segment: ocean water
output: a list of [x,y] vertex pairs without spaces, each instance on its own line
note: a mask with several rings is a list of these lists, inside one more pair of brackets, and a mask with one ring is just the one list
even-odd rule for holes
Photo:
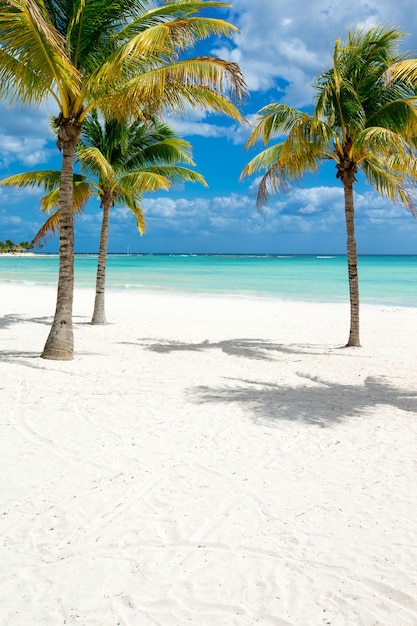
[[[348,301],[347,261],[345,256],[317,255],[260,256],[218,255],[157,255],[109,255],[107,264],[106,285],[108,289],[211,294],[229,294],[242,296],[315,301],[340,302]],[[417,307],[417,256],[363,256],[358,259],[361,302],[365,303]],[[58,256],[39,255],[24,257],[0,256],[0,282],[7,281],[30,284],[56,285],[58,274]],[[94,288],[97,259],[96,255],[75,255],[75,283],[78,288]]]

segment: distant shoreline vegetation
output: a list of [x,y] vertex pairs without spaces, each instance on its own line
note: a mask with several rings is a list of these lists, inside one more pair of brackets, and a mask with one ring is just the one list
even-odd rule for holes
[[34,243],[25,241],[24,242],[16,243],[8,239],[4,241],[0,241],[0,253],[22,253],[34,250]]

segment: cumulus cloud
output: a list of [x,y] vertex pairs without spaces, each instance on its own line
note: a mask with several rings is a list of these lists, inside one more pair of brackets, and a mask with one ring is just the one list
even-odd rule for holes
[[[295,189],[282,198],[273,197],[267,207],[261,212],[257,211],[251,195],[234,193],[228,195],[214,196],[210,199],[202,198],[153,198],[144,200],[144,209],[149,231],[156,229],[168,230],[181,233],[193,231],[200,235],[218,233],[232,235],[237,232],[241,234],[262,234],[332,233],[335,228],[344,233],[344,203],[343,188],[339,186],[323,186],[300,189]],[[393,219],[400,220],[404,218],[405,209],[391,204],[372,191],[355,194],[355,201],[358,229],[365,222],[388,228]]]
[[197,136],[207,138],[221,138],[226,139],[236,145],[240,145],[246,142],[251,130],[249,123],[244,123],[240,125],[223,116],[213,116],[209,112],[189,109],[183,118],[178,118],[167,115],[166,120],[179,136],[191,138]]
[[57,149],[54,145],[55,141],[49,126],[49,116],[46,109],[10,109],[0,104],[0,167],[6,170],[12,163],[20,163],[26,168],[35,168],[40,164],[47,163],[51,157],[57,153]]
[[348,4],[337,0],[310,0],[282,0],[278,3],[270,0],[234,0],[230,20],[241,29],[234,39],[235,48],[224,46],[217,49],[221,54],[239,63],[244,71],[249,87],[253,91],[266,91],[275,88],[278,97],[283,91],[283,100],[296,107],[306,106],[310,103],[313,93],[310,86],[315,76],[331,63],[333,47],[337,38],[346,39],[348,28],[354,29],[358,25],[368,25],[378,23],[398,26],[404,33],[413,33],[403,41],[403,50],[417,50],[417,17],[414,0],[403,0],[394,4],[389,0],[352,0]]
[[22,189],[11,187],[0,186],[0,201],[3,206],[24,203],[31,204],[39,208],[39,202],[40,198],[44,193],[42,189],[36,187],[32,189],[28,188]]
[[10,239],[16,242],[25,241],[31,241],[43,222],[42,217],[39,212],[34,211],[29,219],[26,213],[22,216],[18,214],[8,212],[6,208],[2,208],[0,211],[0,231],[2,239]]

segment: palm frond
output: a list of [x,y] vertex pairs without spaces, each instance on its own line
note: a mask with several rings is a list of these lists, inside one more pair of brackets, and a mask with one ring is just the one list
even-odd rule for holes
[[285,171],[278,162],[265,172],[259,183],[256,204],[257,208],[259,211],[268,204],[270,195],[272,193],[277,194],[280,190],[287,192],[289,188],[289,182]]
[[246,177],[259,173],[271,167],[271,165],[278,162],[282,153],[284,142],[270,146],[263,150],[254,157],[249,162],[245,167],[240,177],[241,180]]
[[268,147],[253,158],[243,170],[241,178],[257,173],[264,172],[258,186],[257,204],[259,210],[268,202],[270,193],[287,192],[290,184],[299,181],[306,172],[313,172],[318,169],[323,158],[335,158],[334,152],[331,148],[332,130],[321,120],[285,106],[266,107],[262,110],[255,132],[260,128],[259,136],[269,137],[277,130],[288,129],[288,135],[285,141]]
[[6,186],[13,186],[19,188],[30,188],[41,187],[48,191],[59,186],[61,177],[61,172],[58,170],[39,170],[35,171],[22,173],[11,176],[0,181],[0,184]]
[[135,217],[136,223],[137,228],[140,234],[143,235],[145,231],[146,227],[144,214],[140,203],[141,199],[140,196],[134,196],[129,200],[127,197],[123,198],[124,204],[128,207]]
[[150,24],[148,19],[146,23],[147,29],[143,29],[143,18],[137,21],[133,21],[119,34],[118,39],[126,38],[126,43],[120,46],[114,54],[109,58],[106,69],[108,73],[106,76],[107,80],[114,80],[116,70],[120,72],[124,64],[134,57],[139,58],[155,59],[168,58],[173,60],[178,59],[179,55],[183,50],[192,48],[197,43],[211,36],[229,36],[237,31],[236,27],[220,19],[200,17],[186,17],[160,23]]
[[195,165],[191,152],[191,144],[183,139],[176,137],[171,137],[155,142],[148,146],[144,146],[143,150],[137,152],[130,162],[129,169],[131,164],[133,170],[135,157],[137,157],[137,163],[141,162],[148,163],[168,163],[183,162],[191,165]]
[[410,143],[404,135],[387,128],[377,126],[367,128],[357,135],[352,148],[354,157],[359,163],[374,154],[388,160],[393,155],[401,155],[401,158],[408,160],[408,155],[412,154],[412,147]]
[[81,164],[84,171],[92,175],[99,176],[101,180],[110,181],[114,181],[116,177],[116,174],[113,168],[99,148],[92,146],[87,147],[80,147],[77,151],[77,159]]
[[52,25],[45,11],[41,10],[42,5],[34,0],[8,0],[0,4],[1,43],[0,60],[0,82],[2,95],[12,103],[18,101],[24,104],[36,105],[51,94],[61,103],[65,113],[69,113],[69,101],[78,97],[80,76],[65,53],[65,40]]
[[45,213],[49,213],[58,209],[59,205],[59,188],[55,188],[47,193],[41,198],[40,205],[40,209]]
[[102,67],[102,79],[112,83],[117,79],[124,67],[132,62],[141,64],[141,71],[161,64],[161,60],[168,59],[172,62],[177,60],[181,51],[192,48],[198,42],[210,36],[228,36],[237,31],[236,27],[223,20],[193,15],[210,6],[208,3],[195,3],[169,2],[163,6],[147,8],[143,6],[143,11],[126,24],[116,36],[117,46],[113,53],[109,55]]
[[161,5],[157,5],[149,0],[143,0],[139,3],[132,3],[131,0],[123,0],[132,8],[132,17],[135,24],[142,23],[142,28],[146,28],[151,24],[174,19],[180,19],[201,12],[202,10],[214,8],[230,8],[231,4],[227,2],[223,2],[207,0],[200,0],[196,1],[188,0],[170,0]]
[[[141,67],[132,67],[133,78],[127,80],[121,79],[111,92],[105,87],[99,71],[86,85],[86,89],[100,106],[105,116],[119,118],[128,117],[133,114],[148,118],[165,110],[178,114],[185,114],[188,105],[193,108],[208,109],[218,113],[223,113],[240,122],[244,121],[243,116],[232,102],[232,99],[240,99],[247,91],[240,68],[237,64],[220,59],[208,57],[198,57],[144,71]],[[84,117],[88,112],[90,107],[86,107]]]
[[[85,180],[74,182],[73,195],[73,211],[81,212],[84,208],[96,189],[95,185]],[[59,207],[60,187],[53,189],[44,195],[41,199],[40,208],[42,211],[47,213],[58,208]]]
[[404,173],[394,171],[394,168],[387,168],[387,163],[383,160],[372,158],[363,163],[362,168],[370,184],[383,196],[395,203],[402,204],[408,208],[415,217],[416,213],[415,201],[412,194],[413,189],[408,178],[404,176]]
[[262,140],[266,145],[276,134],[285,134],[289,133],[296,123],[302,118],[306,116],[305,113],[287,105],[278,103],[271,103],[259,111],[253,123],[254,128],[246,144],[246,148],[254,145],[258,140]]
[[[121,186],[125,189],[131,188],[135,194],[142,194],[146,192],[152,192],[158,190],[167,190],[170,188],[171,184],[170,180],[165,176],[156,172],[154,172],[147,170],[149,171],[140,171],[127,173],[125,174],[117,180],[117,187]],[[113,191],[116,192],[116,185]]]
[[388,67],[384,75],[385,84],[389,84],[393,81],[405,81],[411,88],[416,89],[417,85],[417,58],[411,59],[404,59],[393,64]]
[[46,240],[49,235],[53,235],[59,232],[59,211],[57,211],[49,217],[44,223],[34,237],[32,241],[33,244],[38,245],[42,244]]
[[[194,170],[184,167],[176,165],[154,165],[147,168],[147,171],[151,173],[156,174],[169,180],[171,184],[175,184],[187,182],[198,182],[206,187],[208,186],[203,176]],[[118,180],[122,180],[125,177],[123,176]]]
[[[60,170],[34,170],[36,171],[26,172],[14,175],[0,181],[0,185],[9,186],[13,186],[19,188],[30,188],[41,187],[48,193],[41,199],[41,210],[49,211],[58,206],[59,202],[59,197],[61,174]],[[89,185],[85,176],[78,174],[73,174],[74,186],[81,189],[83,185]],[[46,200],[44,202],[44,198],[48,198],[48,195],[57,199],[54,205],[52,201]]]
[[368,119],[368,125],[388,128],[397,133],[414,136],[415,134],[417,119],[417,97],[408,93],[404,97],[400,97],[395,93],[393,98],[386,97],[386,101],[381,101],[381,105]]
[[[40,245],[46,240],[49,235],[53,235],[59,232],[59,224],[60,212],[57,208],[59,204],[59,190],[54,190],[42,198],[41,203],[41,209],[46,212],[56,209],[54,213],[50,215],[33,238],[32,243],[36,245]],[[82,213],[86,203],[91,196],[91,188],[88,189],[89,193],[86,193],[86,188],[81,189],[82,183],[75,194],[74,192],[75,198],[73,208],[74,213]]]

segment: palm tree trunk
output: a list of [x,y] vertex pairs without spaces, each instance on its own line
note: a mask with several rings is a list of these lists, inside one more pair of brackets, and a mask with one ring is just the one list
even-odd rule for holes
[[105,306],[105,283],[106,267],[108,243],[110,212],[113,201],[112,196],[106,194],[102,199],[103,217],[100,238],[96,284],[96,290],[93,316],[91,322],[94,325],[106,325]]
[[344,184],[345,213],[347,236],[347,248],[348,270],[350,301],[350,327],[349,340],[345,347],[360,347],[359,322],[359,286],[358,273],[357,254],[355,234],[354,215],[353,186],[350,181]]
[[72,207],[73,203],[73,179],[75,150],[80,136],[81,127],[68,121],[68,125],[59,127],[59,143],[63,151],[59,204],[60,214],[59,272],[56,308],[53,323],[41,357],[46,359],[57,360],[73,360],[74,343],[72,318],[74,279],[74,236],[73,213]]

